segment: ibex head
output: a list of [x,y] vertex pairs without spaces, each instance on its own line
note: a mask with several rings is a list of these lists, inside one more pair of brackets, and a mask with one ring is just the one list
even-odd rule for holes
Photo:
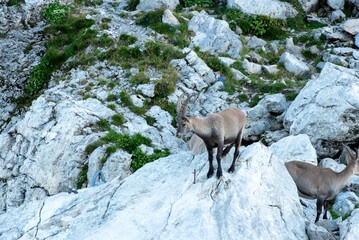
[[176,118],[178,126],[177,133],[176,132],[177,137],[182,137],[186,135],[190,130],[191,132],[191,127],[190,122],[186,115],[187,108],[191,98],[194,95],[191,95],[187,98],[182,106],[181,105],[184,94],[182,94],[179,98],[177,103],[177,107],[176,112],[177,110],[177,116]]
[[347,165],[352,164],[354,167],[354,174],[359,175],[359,147],[356,151],[356,154],[354,154],[352,150],[346,145],[343,144],[343,146],[347,151]]

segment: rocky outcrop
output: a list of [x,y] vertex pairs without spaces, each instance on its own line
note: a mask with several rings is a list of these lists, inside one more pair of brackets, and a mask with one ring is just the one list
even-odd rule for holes
[[288,18],[295,17],[298,13],[292,5],[286,2],[275,0],[254,0],[250,1],[242,0],[228,0],[226,5],[230,8],[236,8],[240,10],[245,13],[253,15],[262,15],[269,16],[273,18],[279,18],[284,19]]
[[295,74],[296,76],[300,76],[310,71],[309,69],[304,62],[301,61],[291,54],[287,52],[286,52],[282,54],[280,58],[280,62],[284,64],[284,66],[286,69],[288,71]]
[[[223,179],[218,181],[214,178],[207,179],[208,161],[204,155],[194,157],[191,152],[184,152],[150,163],[122,181],[115,179],[111,182],[97,187],[80,190],[78,194],[61,193],[41,201],[35,201],[1,215],[0,237],[7,239],[13,238],[68,239],[98,239],[101,235],[113,239],[124,236],[128,239],[235,239],[240,236],[246,239],[306,239],[305,226],[294,183],[285,169],[284,165],[271,155],[271,151],[263,145],[256,143],[244,149],[241,154],[241,161],[233,174],[224,173]],[[231,164],[231,153],[223,161],[223,167]],[[193,183],[193,172],[196,168],[196,184]]]
[[167,8],[171,10],[175,10],[176,6],[179,4],[179,0],[140,0],[139,4],[137,5],[136,9],[142,11],[151,11],[153,10]]
[[188,25],[188,29],[194,31],[195,35],[191,42],[195,45],[199,47],[203,52],[208,51],[212,53],[217,55],[221,53],[225,53],[234,58],[240,58],[240,53],[242,49],[242,44],[238,35],[233,32],[229,27],[228,23],[223,20],[218,20],[210,16],[204,11],[200,12],[201,13],[196,13],[194,17],[189,21]]
[[358,96],[359,82],[355,71],[350,70],[328,63],[326,63],[318,79],[309,81],[288,109],[284,119],[284,124],[291,134],[297,134],[304,133],[308,135],[319,156],[334,156],[341,148],[339,143],[356,143],[359,132],[358,128],[359,110],[359,101]]

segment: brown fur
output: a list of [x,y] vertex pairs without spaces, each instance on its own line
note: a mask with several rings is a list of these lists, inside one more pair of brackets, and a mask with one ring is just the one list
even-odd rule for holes
[[[235,161],[239,154],[239,147],[242,139],[243,133],[247,120],[245,114],[240,109],[233,107],[228,108],[220,112],[206,115],[206,118],[199,118],[191,116],[186,116],[187,106],[191,97],[191,96],[187,98],[183,106],[181,108],[182,94],[177,104],[177,124],[178,122],[177,136],[182,137],[191,131],[203,140],[207,149],[209,158],[209,170],[207,174],[208,179],[214,172],[212,163],[213,159],[213,149],[217,147],[217,156],[216,156],[218,165],[217,174],[217,178],[222,177],[221,161],[220,163],[221,157],[226,155],[235,144],[235,152],[231,167],[227,170],[233,173],[235,166]],[[223,150],[224,145],[228,144],[230,145]]]
[[347,156],[349,159],[348,163],[345,169],[338,173],[328,168],[322,168],[305,162],[295,161],[287,162],[285,165],[287,169],[297,186],[299,195],[306,198],[317,199],[317,216],[315,222],[317,222],[321,213],[323,203],[324,205],[324,219],[327,218],[328,201],[334,199],[336,196],[344,187],[350,179],[352,175],[358,173],[358,149],[356,157],[352,152],[349,147],[345,146],[348,152]]

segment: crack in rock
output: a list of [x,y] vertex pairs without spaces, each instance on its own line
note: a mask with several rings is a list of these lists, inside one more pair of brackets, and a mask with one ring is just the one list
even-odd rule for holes
[[[39,212],[39,220],[35,228],[36,228],[36,230],[34,238],[36,239],[38,233],[39,225],[40,225],[42,220],[41,218],[41,214],[43,209],[45,205],[45,201],[43,201],[42,205]],[[29,231],[32,230],[31,228]]]

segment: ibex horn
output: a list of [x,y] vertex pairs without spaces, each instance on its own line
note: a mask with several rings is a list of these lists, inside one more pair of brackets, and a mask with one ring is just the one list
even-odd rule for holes
[[177,108],[176,109],[177,115],[179,115],[181,110],[181,104],[184,94],[184,92],[178,99],[177,104]]

